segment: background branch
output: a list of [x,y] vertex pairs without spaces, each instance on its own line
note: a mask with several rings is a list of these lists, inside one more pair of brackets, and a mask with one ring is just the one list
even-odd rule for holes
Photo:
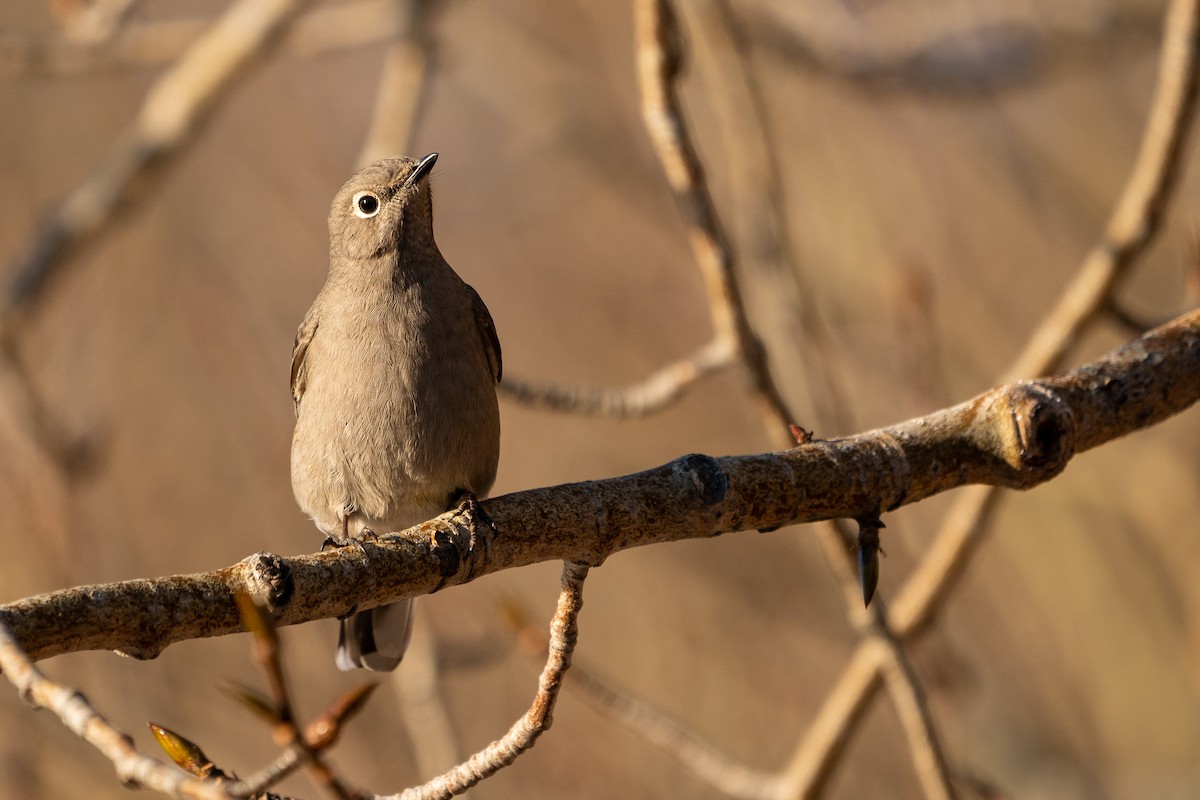
[[[1104,234],[1088,254],[1076,276],[1008,373],[1008,381],[1055,371],[1085,328],[1102,312],[1117,283],[1154,236],[1181,164],[1182,146],[1194,115],[1198,64],[1197,43],[1198,6],[1194,0],[1174,0],[1164,21],[1158,84],[1133,172],[1117,201]],[[894,634],[909,640],[925,627],[964,571],[980,541],[1000,494],[994,485],[964,488],[947,514],[935,540],[895,598],[887,622]],[[827,699],[815,723],[797,751],[790,768],[798,797],[819,791],[864,708],[879,685],[872,674],[880,665],[867,651],[867,642],[860,646]],[[825,732],[839,719],[847,729],[832,737]]]
[[120,138],[88,178],[58,204],[15,262],[12,281],[0,310],[0,333],[9,338],[18,311],[27,314],[41,297],[47,285],[86,238],[100,233],[115,214],[130,203],[138,190],[145,190],[144,175],[182,147],[238,78],[248,76],[248,68],[261,61],[280,34],[304,5],[303,0],[237,0],[204,37],[200,39],[151,87],[136,121]]

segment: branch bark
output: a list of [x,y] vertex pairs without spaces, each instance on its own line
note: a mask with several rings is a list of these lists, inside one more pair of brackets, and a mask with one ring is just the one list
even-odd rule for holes
[[957,406],[893,426],[842,439],[812,442],[788,451],[746,456],[687,455],[660,467],[625,476],[519,492],[485,501],[482,506],[499,532],[488,548],[468,549],[473,522],[454,512],[366,546],[288,558],[261,554],[214,572],[73,588],[0,606],[0,619],[33,659],[87,649],[115,649],[136,657],[152,658],[173,642],[242,631],[235,600],[238,591],[266,600],[278,624],[296,624],[431,592],[494,572],[547,560],[567,560],[596,566],[612,553],[635,546],[887,511],[969,483],[1028,489],[1052,478],[1077,454],[1181,412],[1200,398],[1200,311],[1195,311],[1063,376],[999,387]]

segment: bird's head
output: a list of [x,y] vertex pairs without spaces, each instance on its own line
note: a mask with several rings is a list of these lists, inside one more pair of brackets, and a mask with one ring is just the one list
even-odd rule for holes
[[402,246],[420,248],[433,246],[432,205],[428,176],[438,157],[438,153],[431,153],[417,160],[405,157],[380,160],[362,169],[347,181],[338,192],[332,204],[329,217],[332,256],[357,260],[381,256],[397,250]]

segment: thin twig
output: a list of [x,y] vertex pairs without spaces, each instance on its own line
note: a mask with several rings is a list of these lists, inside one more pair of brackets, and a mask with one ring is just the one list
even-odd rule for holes
[[[320,715],[306,726],[303,732],[288,736],[289,745],[273,761],[243,780],[225,787],[230,794],[240,797],[256,797],[301,767],[315,763],[313,756],[329,749],[335,744],[344,728],[347,720],[363,708],[377,684],[365,684],[349,691],[340,696]],[[324,776],[318,775],[319,782],[324,780]]]
[[703,76],[715,89],[706,91],[719,106],[716,121],[725,131],[726,173],[734,191],[725,206],[734,222],[735,240],[739,240],[739,271],[747,317],[754,307],[754,294],[771,299],[766,313],[754,314],[757,328],[774,325],[775,335],[768,336],[776,362],[787,362],[804,377],[798,388],[806,391],[815,417],[806,420],[827,434],[831,431],[842,433],[856,429],[851,418],[852,399],[844,381],[845,360],[835,357],[831,336],[818,311],[815,297],[801,284],[802,265],[799,245],[789,223],[789,196],[784,182],[777,138],[772,131],[768,105],[754,67],[749,46],[728,0],[690,0],[679,5],[687,28],[695,32],[687,39],[695,53],[695,61],[709,63]]
[[520,402],[559,410],[619,417],[640,416],[666,408],[699,379],[741,361],[749,366],[757,398],[764,398],[764,412],[777,417],[776,440],[787,441],[779,432],[795,421],[778,415],[784,401],[765,366],[766,352],[744,316],[739,287],[734,274],[734,258],[709,194],[701,162],[684,127],[675,82],[681,63],[680,41],[672,10],[665,3],[641,2],[636,4],[638,73],[643,118],[670,185],[690,227],[689,239],[704,281],[714,332],[713,339],[690,356],[668,364],[637,384],[618,389],[535,385],[519,378],[506,378],[500,389]]
[[[781,783],[778,776],[771,772],[747,768],[721,752],[709,742],[660,710],[627,692],[617,689],[583,665],[572,664],[571,674],[565,688],[602,715],[620,724],[671,755],[698,777],[728,796],[742,800],[769,800],[780,796]],[[530,623],[524,611],[509,604],[505,616],[522,651],[532,659],[543,658],[547,648],[547,638]]]
[[499,388],[501,392],[515,400],[531,406],[548,408],[559,411],[600,415],[617,418],[641,416],[662,410],[673,403],[691,386],[707,375],[735,364],[734,350],[727,340],[715,339],[702,347],[690,356],[668,364],[640,382],[621,388],[600,388],[553,385],[536,385],[506,374]]
[[[252,635],[251,657],[264,675],[270,692],[276,742],[288,749],[278,761],[267,768],[274,780],[280,780],[286,773],[282,765],[290,762],[290,755],[293,750],[305,766],[316,784],[337,800],[350,800],[355,794],[344,785],[322,757],[322,749],[331,745],[340,733],[340,719],[328,719],[324,726],[324,742],[315,744],[299,727],[283,665],[280,639],[267,607],[252,599],[249,594],[237,596],[243,622]],[[348,707],[356,709],[361,706],[362,698]],[[373,686],[364,690],[368,695]]]
[[152,789],[174,797],[192,800],[230,800],[231,795],[217,783],[193,777],[136,750],[130,737],[117,729],[76,690],[54,682],[40,671],[20,647],[6,626],[0,622],[0,669],[27,702],[49,710],[57,716],[70,731],[94,747],[112,763],[121,781],[126,784]]
[[667,0],[638,0],[635,5],[638,74],[644,123],[657,152],[669,185],[690,226],[689,237],[695,258],[705,282],[716,340],[731,342],[750,373],[756,400],[766,416],[775,420],[769,427],[776,441],[788,441],[788,426],[797,421],[787,415],[786,405],[767,366],[767,352],[748,322],[735,272],[734,255],[723,230],[705,179],[702,163],[688,133],[676,87],[683,56],[683,38],[673,9]]
[[510,765],[524,752],[531,748],[539,736],[551,727],[553,710],[572,657],[578,633],[578,615],[582,605],[582,590],[589,568],[580,563],[564,562],[561,580],[562,589],[550,630],[550,640],[547,661],[540,677],[538,690],[530,708],[502,738],[489,745],[466,761],[420,787],[412,788],[384,800],[439,800],[460,794],[501,769]]

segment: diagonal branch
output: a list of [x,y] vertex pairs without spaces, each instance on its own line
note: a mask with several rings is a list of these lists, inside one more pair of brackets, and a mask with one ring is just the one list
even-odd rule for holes
[[102,231],[117,212],[128,206],[145,186],[145,175],[181,149],[237,79],[247,77],[251,65],[261,60],[304,4],[306,0],[238,0],[151,88],[137,118],[85,181],[59,203],[13,265],[13,279],[0,305],[0,333],[9,338],[16,313],[27,313],[41,299],[51,279],[61,272],[82,243]]
[[385,54],[370,127],[357,160],[359,167],[367,166],[377,160],[407,151],[423,105],[429,81],[429,64],[433,47],[429,26],[429,17],[435,0],[391,0],[392,4],[399,7],[398,15],[402,16],[401,27]]
[[115,219],[143,193],[149,181],[170,158],[178,154],[232,86],[250,73],[253,64],[260,61],[308,0],[238,0],[152,86],[134,123],[120,136],[90,175],[59,203],[25,244],[9,270],[8,285],[0,299],[0,373],[39,445],[69,472],[88,466],[88,442],[73,442],[61,431],[18,356],[17,340],[21,329],[45,295],[53,280],[65,270],[82,245],[107,231]]
[[[1055,371],[1081,333],[1101,314],[1118,283],[1158,231],[1164,210],[1179,172],[1183,145],[1195,113],[1200,17],[1197,0],[1173,0],[1165,19],[1158,85],[1135,166],[1101,238],[1086,257],[1078,273],[1008,373],[1011,380]],[[906,640],[919,633],[950,592],[982,538],[985,522],[1000,495],[992,485],[966,488],[951,509],[929,551],[897,595],[887,619],[893,631]],[[788,768],[795,786],[794,796],[810,796],[824,783],[843,744],[878,686],[878,662],[863,643],[855,653]],[[830,736],[830,726],[841,720],[842,729]]]
[[215,783],[192,777],[158,760],[139,753],[134,747],[130,737],[117,729],[90,704],[78,691],[54,682],[42,673],[22,650],[8,629],[0,622],[0,669],[25,700],[36,706],[48,709],[58,717],[68,729],[93,746],[112,762],[122,783],[154,789],[174,797],[185,797],[200,800],[228,800],[229,795]]
[[[58,35],[30,35],[10,31],[0,32],[0,77],[27,76],[70,76],[96,73],[107,69],[156,67],[175,60],[206,32],[212,21],[206,17],[146,20],[129,20],[110,31],[96,30],[103,40],[99,42]],[[302,14],[284,34],[280,46],[290,53],[302,58],[337,50],[356,48],[393,39],[406,29],[405,9],[399,8],[394,0],[349,0],[335,5],[319,5]],[[106,0],[113,5],[127,0]]]

